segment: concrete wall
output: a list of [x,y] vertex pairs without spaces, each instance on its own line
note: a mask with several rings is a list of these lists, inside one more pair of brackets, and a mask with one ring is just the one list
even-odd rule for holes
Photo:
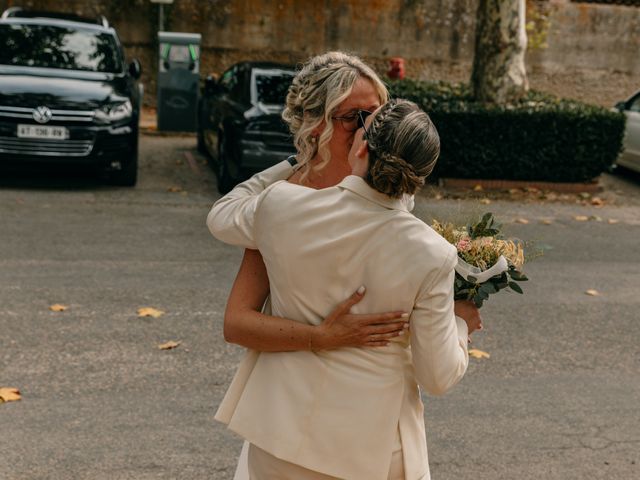
[[549,48],[530,52],[527,59],[532,87],[608,106],[629,96],[640,88],[640,7],[561,2],[556,2],[553,6],[549,36]]
[[[247,59],[260,59],[293,62],[303,61],[311,55],[332,49],[340,49],[359,54],[383,73],[391,56],[403,56],[406,60],[407,74],[412,77],[466,82],[469,78],[473,54],[476,0],[175,0],[174,5],[165,8],[166,28],[175,31],[198,32],[203,34],[203,72],[220,73],[234,62]],[[608,106],[639,89],[640,57],[640,7],[572,3],[567,0],[552,0],[544,4],[549,11],[548,48],[529,51],[527,61],[532,88]],[[0,8],[12,5],[89,14],[104,14],[116,27],[130,57],[138,57],[143,63],[147,103],[154,103],[156,62],[155,41],[158,7],[147,0],[62,0],[0,0]]]

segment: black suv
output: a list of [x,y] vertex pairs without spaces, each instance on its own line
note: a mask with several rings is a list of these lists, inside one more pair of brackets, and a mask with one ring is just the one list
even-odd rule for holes
[[122,47],[115,31],[103,17],[94,20],[72,15],[26,11],[19,8],[9,8],[0,17],[0,97],[0,163],[62,163],[96,167],[102,172],[107,172],[111,184],[134,186],[137,178],[138,130],[141,96],[141,90],[136,81],[141,75],[141,64],[135,59],[126,67]]
[[218,81],[211,76],[206,78],[204,92],[199,104],[198,123],[198,149],[212,159],[218,178],[218,188],[221,193],[226,193],[238,183],[255,173],[285,159],[295,151],[291,134],[281,117],[288,89],[295,74],[295,66],[283,64],[262,62],[240,62],[224,72]]

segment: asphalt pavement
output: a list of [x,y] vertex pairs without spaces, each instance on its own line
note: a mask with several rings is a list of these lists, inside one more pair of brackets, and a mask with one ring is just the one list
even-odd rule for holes
[[[231,480],[241,440],[212,419],[242,353],[242,348],[225,344],[221,333],[225,300],[241,259],[241,250],[215,242],[204,224],[210,205],[219,197],[213,172],[195,149],[195,137],[145,136],[141,138],[140,182],[136,188],[106,187],[84,173],[67,172],[1,174],[0,185],[0,387],[18,387],[21,401],[0,404],[0,480],[65,479],[200,479]],[[600,203],[584,196],[541,198],[534,194],[519,196],[465,195],[431,188],[416,201],[416,214],[427,221],[434,217],[464,221],[490,210],[504,223],[508,234],[534,242],[545,253],[528,264],[524,295],[501,293],[483,307],[485,330],[474,335],[473,347],[491,354],[489,358],[473,359],[463,381],[444,397],[425,397],[425,416],[433,480],[473,479],[628,480],[640,479],[640,363],[638,326],[640,318],[640,180],[632,175],[606,175]],[[138,308],[151,307],[164,312],[159,318],[138,316]],[[158,346],[169,341],[181,342],[177,348],[162,351]],[[68,307],[62,312],[51,311],[54,303]]]

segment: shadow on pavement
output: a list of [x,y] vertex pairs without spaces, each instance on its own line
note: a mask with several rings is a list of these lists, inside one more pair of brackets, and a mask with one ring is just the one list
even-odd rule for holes
[[14,165],[2,165],[0,169],[0,188],[44,189],[61,190],[93,189],[107,185],[104,177],[94,169],[65,166],[41,165],[18,166]]
[[630,184],[631,185],[640,186],[640,172],[636,172],[625,167],[621,166],[618,166],[614,169],[612,174],[616,176],[617,178]]

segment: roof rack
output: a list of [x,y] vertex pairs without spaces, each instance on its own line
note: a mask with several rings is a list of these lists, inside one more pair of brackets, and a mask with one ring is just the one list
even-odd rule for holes
[[109,29],[109,24],[106,18],[102,15],[95,18],[84,17],[79,15],[68,13],[41,11],[33,11],[25,10],[21,7],[10,7],[2,13],[1,19],[12,18],[46,18],[71,21],[82,23],[96,24]]

